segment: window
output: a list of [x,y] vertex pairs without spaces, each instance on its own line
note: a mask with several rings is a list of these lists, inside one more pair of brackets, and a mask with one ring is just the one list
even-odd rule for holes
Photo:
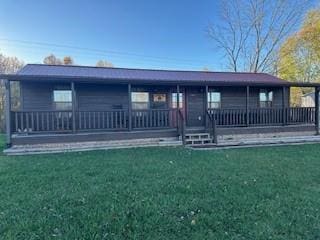
[[131,93],[132,101],[132,109],[148,109],[149,107],[149,93],[147,92],[133,92]]
[[[177,93],[172,93],[172,108],[177,108]],[[179,108],[183,108],[183,94],[181,93],[179,93]]]
[[70,110],[72,107],[72,94],[71,90],[54,90],[53,92],[53,96],[54,108],[57,110]]
[[20,82],[16,81],[12,81],[10,82],[11,88],[11,106],[12,110],[16,111],[20,110],[21,106],[21,89]]
[[208,92],[207,101],[209,110],[210,109],[220,108],[221,106],[221,94],[220,92],[212,91],[213,92]]
[[269,91],[264,89],[261,89],[259,95],[259,99],[260,107],[263,108],[272,107],[273,97],[273,91]]
[[153,94],[153,102],[166,102],[166,94]]
[[152,99],[152,105],[150,107],[155,109],[159,109],[163,108],[161,109],[167,108],[167,95],[164,93],[154,93]]

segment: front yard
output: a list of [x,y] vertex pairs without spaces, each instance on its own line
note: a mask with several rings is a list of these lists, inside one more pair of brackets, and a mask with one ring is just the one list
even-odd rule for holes
[[297,146],[213,151],[194,151],[182,148],[144,148],[47,155],[11,157],[0,155],[0,239],[202,239],[320,239],[320,145]]

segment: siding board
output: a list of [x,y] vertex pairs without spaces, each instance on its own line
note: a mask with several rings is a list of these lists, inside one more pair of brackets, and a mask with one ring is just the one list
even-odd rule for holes
[[[104,111],[113,110],[116,105],[121,105],[123,110],[127,110],[129,100],[128,98],[127,85],[121,85],[89,84],[82,83],[75,86],[77,101],[77,110],[82,111]],[[52,92],[56,85],[61,86],[61,84],[35,82],[21,83],[23,104],[22,110],[29,111],[34,110],[32,111],[52,110],[53,108]],[[246,87],[221,87],[215,88],[209,86],[209,92],[211,88],[221,91],[221,102],[222,108],[246,108]],[[203,111],[204,103],[204,87],[185,87],[188,93],[197,92],[198,97],[191,101],[193,102],[191,106],[187,107],[190,111],[196,111],[199,113]],[[175,90],[171,87],[143,86],[135,86],[132,91],[148,91],[154,93],[166,93],[167,95],[165,104],[160,107],[167,108],[170,106],[171,97],[169,93]],[[250,87],[250,95],[249,104],[250,108],[259,108],[259,88],[254,87]],[[280,86],[279,88],[267,88],[274,91],[274,98],[273,107],[282,107],[282,90]],[[286,106],[289,106],[289,95],[287,89],[286,94]],[[150,105],[156,108],[155,104]],[[152,95],[149,100],[153,100]],[[68,88],[68,84],[64,84]]]
[[124,110],[128,109],[128,98],[127,85],[107,85],[85,84],[76,84],[76,92],[78,104],[78,109],[81,111],[99,111],[116,110],[115,107],[121,105]]

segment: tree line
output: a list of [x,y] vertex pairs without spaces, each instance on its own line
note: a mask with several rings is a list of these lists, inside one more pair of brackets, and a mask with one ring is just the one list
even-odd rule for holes
[[[53,65],[76,65],[75,61],[74,60],[71,56],[66,56],[61,59],[57,57],[53,54],[51,54],[44,58],[43,62],[44,64]],[[100,67],[114,67],[113,63],[110,62],[106,60],[98,60],[95,66]]]

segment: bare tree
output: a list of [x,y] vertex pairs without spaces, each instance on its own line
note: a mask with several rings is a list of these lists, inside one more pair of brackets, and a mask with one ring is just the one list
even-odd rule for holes
[[[1,54],[0,55],[0,74],[11,74],[15,73],[20,70],[23,66],[24,64],[22,61],[15,57],[8,57]],[[15,109],[19,108],[20,104],[20,87],[18,82],[11,82],[11,90],[12,104],[12,108]],[[4,109],[5,89],[4,82],[1,78],[0,83],[0,130],[3,131],[5,127],[4,120]]]
[[0,54],[0,74],[13,74],[20,70],[23,66],[24,65],[23,61],[22,61],[15,57],[8,57],[4,55]]
[[105,60],[99,60],[96,64],[97,67],[114,67],[114,65],[112,63]]
[[305,9],[308,4],[309,0],[223,0],[222,5],[222,11],[221,20],[218,25],[213,24],[209,24],[207,31],[209,36],[215,43],[217,47],[223,51],[227,58],[228,65],[227,67],[233,71],[270,72],[274,69],[274,64],[276,53],[284,39],[288,36],[300,20]]
[[48,55],[48,56],[44,58],[43,62],[44,64],[53,65],[62,65],[62,61],[53,54],[52,54]]

